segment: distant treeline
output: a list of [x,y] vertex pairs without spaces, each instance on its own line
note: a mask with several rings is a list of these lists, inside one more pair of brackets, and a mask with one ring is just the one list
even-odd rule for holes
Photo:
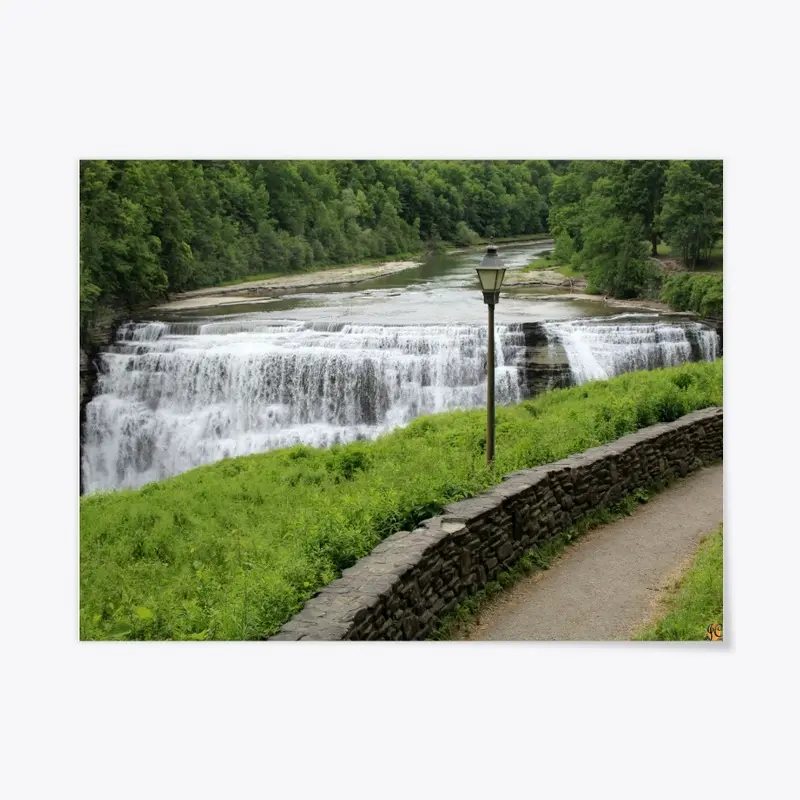
[[712,249],[722,236],[723,170],[721,161],[638,161],[572,161],[562,175],[555,178],[550,196],[549,228],[556,240],[553,258],[589,275],[590,290],[605,292],[620,298],[657,295],[660,274],[648,256],[656,256],[658,243],[664,240],[689,269],[709,260]]
[[83,161],[80,166],[80,316],[82,344],[91,339],[93,331],[168,295],[266,272],[281,273],[419,251],[443,241],[466,246],[485,236],[505,237],[547,231],[550,190],[556,173],[566,168],[561,162],[517,161]]
[[722,161],[83,161],[80,168],[80,322],[82,346],[119,319],[174,293],[265,273],[289,273],[318,267],[418,252],[445,242],[463,247],[487,236],[503,238],[551,231],[556,238],[554,256],[589,275],[591,288],[619,297],[652,296],[659,282],[647,253],[664,240],[691,267],[705,260],[722,233]]

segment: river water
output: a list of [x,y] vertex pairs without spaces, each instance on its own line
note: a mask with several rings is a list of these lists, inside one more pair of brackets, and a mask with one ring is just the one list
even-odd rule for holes
[[[484,250],[429,257],[420,267],[354,286],[324,289],[256,302],[130,322],[120,328],[115,344],[102,354],[95,396],[86,408],[82,455],[83,486],[87,492],[140,486],[219,459],[303,443],[316,446],[373,438],[422,414],[486,404],[486,313],[474,269]],[[717,333],[699,323],[656,314],[622,314],[602,302],[554,298],[554,289],[513,288],[503,292],[496,308],[497,341],[496,374],[497,403],[512,403],[549,386],[608,377],[624,372],[717,357]],[[511,274],[551,244],[501,247],[501,254]]]

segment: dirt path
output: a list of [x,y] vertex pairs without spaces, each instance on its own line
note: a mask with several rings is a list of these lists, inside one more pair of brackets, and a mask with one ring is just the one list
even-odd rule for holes
[[182,310],[253,302],[253,298],[278,296],[287,292],[293,292],[335,285],[357,284],[372,279],[389,275],[419,266],[419,261],[388,261],[380,264],[362,264],[278,277],[186,292],[175,296],[168,302],[155,307],[160,310]]
[[702,469],[654,496],[629,517],[591,531],[566,551],[550,569],[533,574],[502,595],[481,613],[480,620],[465,638],[472,640],[629,640],[635,630],[651,616],[662,590],[692,554],[703,536],[712,532],[723,520],[722,464]]

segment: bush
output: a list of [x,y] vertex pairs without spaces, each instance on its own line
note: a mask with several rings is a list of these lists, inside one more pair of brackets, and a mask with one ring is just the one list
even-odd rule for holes
[[661,295],[662,301],[679,311],[693,311],[705,317],[723,317],[723,279],[721,275],[683,272],[664,277]]
[[463,221],[459,221],[456,226],[453,236],[453,243],[457,246],[464,247],[476,244],[480,241],[480,235],[473,230]]
[[553,254],[554,260],[564,264],[569,264],[575,252],[573,240],[566,231],[556,238]]
[[485,465],[485,414],[483,410],[451,412],[421,418],[374,441],[354,443],[325,450],[301,446],[217,462],[139,489],[81,497],[80,631],[82,639],[262,639],[272,634],[321,588],[387,536],[439,513],[444,504],[479,493],[509,472],[556,460],[614,439],[655,422],[671,420],[698,408],[722,404],[722,361],[624,375],[614,379],[548,392],[515,406],[497,408],[497,456],[493,471]]

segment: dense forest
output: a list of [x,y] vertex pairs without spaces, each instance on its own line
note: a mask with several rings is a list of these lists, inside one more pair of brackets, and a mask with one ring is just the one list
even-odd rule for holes
[[722,237],[723,173],[721,161],[572,161],[562,176],[555,177],[550,196],[549,228],[555,239],[554,258],[588,275],[590,289],[621,298],[657,295],[661,278],[651,258],[657,256],[659,241],[665,242],[690,270],[708,261],[712,250]]
[[532,234],[546,231],[554,169],[545,161],[86,161],[80,164],[80,300],[81,342],[91,337],[93,329],[110,325],[120,316],[179,292],[265,272],[281,273],[415,252],[443,241],[466,246],[481,237]]
[[445,244],[468,245],[482,238],[528,235],[551,231],[556,240],[554,255],[590,277],[590,289],[622,297],[644,296],[657,290],[651,255],[663,240],[692,268],[705,260],[722,233],[722,162],[716,161],[82,161],[80,167],[80,326],[82,346],[123,317],[174,293],[264,273],[284,273],[421,251]]

